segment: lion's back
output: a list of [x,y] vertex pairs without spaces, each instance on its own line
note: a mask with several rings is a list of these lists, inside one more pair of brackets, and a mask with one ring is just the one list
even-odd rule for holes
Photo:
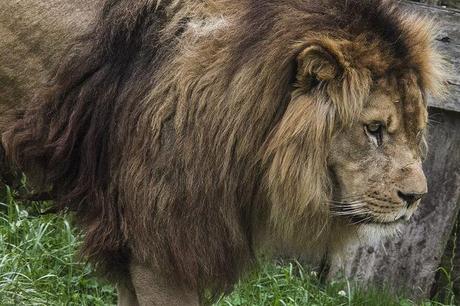
[[38,87],[49,78],[63,52],[75,36],[81,34],[94,18],[98,1],[60,1],[54,0],[24,1],[2,0],[0,4],[0,115],[12,108],[29,101]]

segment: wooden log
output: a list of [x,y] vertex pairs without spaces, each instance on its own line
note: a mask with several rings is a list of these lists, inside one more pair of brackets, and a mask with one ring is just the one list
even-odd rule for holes
[[456,0],[418,0],[420,1],[415,0],[413,1],[418,2],[425,3],[431,5],[435,5],[453,8],[460,8],[460,1]]
[[447,60],[449,65],[445,70],[449,70],[448,87],[449,97],[444,100],[429,100],[429,105],[438,108],[460,112],[460,10],[449,9],[445,8],[433,7],[422,4],[409,2],[404,4],[408,9],[415,10],[422,14],[430,17],[440,24],[440,30],[436,38],[436,44],[438,49],[440,50]]
[[460,11],[438,8],[433,8],[423,4],[405,4],[410,9],[414,9],[433,16],[438,19],[442,26],[437,42],[438,46],[446,55],[451,66],[452,74],[449,79],[449,96],[445,101],[429,100],[430,125],[428,138],[431,150],[424,166],[427,175],[429,187],[429,194],[424,200],[411,223],[404,227],[399,237],[389,238],[377,244],[363,244],[349,247],[346,254],[343,258],[332,258],[329,277],[345,276],[360,283],[375,286],[382,286],[394,292],[404,292],[405,296],[416,299],[430,297],[434,285],[436,273],[441,263],[446,246],[456,221],[460,206],[460,47]]

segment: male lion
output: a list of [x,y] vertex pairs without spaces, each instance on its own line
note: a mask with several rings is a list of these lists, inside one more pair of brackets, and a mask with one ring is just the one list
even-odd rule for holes
[[195,305],[200,303],[205,292],[216,294],[227,292],[260,252],[288,251],[317,258],[338,252],[352,237],[394,232],[400,223],[410,218],[427,189],[421,163],[425,149],[424,133],[427,122],[426,100],[428,93],[437,94],[442,88],[441,60],[432,46],[431,23],[399,8],[391,1],[369,0],[215,0],[209,1],[187,0],[107,0],[93,28],[78,40],[59,63],[56,74],[29,105],[3,132],[2,139],[6,154],[12,164],[49,190],[57,209],[72,210],[86,233],[83,253],[118,285],[121,305]]

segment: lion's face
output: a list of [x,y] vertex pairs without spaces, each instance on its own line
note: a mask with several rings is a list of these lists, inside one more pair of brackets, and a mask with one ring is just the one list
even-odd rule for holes
[[[324,228],[329,228],[336,234],[335,227],[343,231],[345,222],[350,239],[356,233],[371,236],[394,233],[400,223],[408,220],[416,209],[423,195],[427,193],[427,181],[422,169],[422,160],[425,153],[425,130],[427,123],[426,93],[431,92],[419,71],[407,68],[401,63],[396,64],[388,63],[385,69],[379,70],[380,52],[356,52],[357,45],[365,49],[366,43],[358,44],[337,42],[324,39],[316,45],[308,45],[298,56],[296,82],[286,110],[270,136],[267,148],[264,153],[268,171],[265,184],[268,188],[271,219],[279,231],[299,245],[297,232],[304,232],[305,237],[324,232]],[[363,60],[374,69],[356,66],[356,54],[371,56]],[[389,66],[402,68],[390,70]],[[373,67],[369,62],[376,62]]]
[[420,95],[411,101],[405,101],[398,92],[379,88],[372,92],[358,120],[353,123],[351,127],[343,130],[335,135],[331,144],[331,153],[328,160],[328,164],[333,182],[333,199],[330,204],[332,212],[365,230],[377,231],[383,233],[394,232],[398,224],[409,219],[416,209],[423,195],[427,193],[427,183],[422,167],[422,160],[425,149],[424,135],[427,119],[427,112]]

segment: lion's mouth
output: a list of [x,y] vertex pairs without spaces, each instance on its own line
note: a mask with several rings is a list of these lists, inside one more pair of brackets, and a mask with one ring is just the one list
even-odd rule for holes
[[369,215],[360,215],[358,216],[350,216],[350,220],[352,224],[359,225],[375,225],[385,227],[392,227],[404,224],[408,222],[408,218],[405,216],[401,216],[393,220],[385,221],[381,220]]
[[344,205],[344,202],[336,201],[331,204],[331,211],[334,216],[347,219],[350,224],[355,225],[373,225],[381,227],[381,228],[388,227],[388,228],[397,226],[403,224],[407,223],[410,219],[412,215],[412,210],[404,209],[383,215],[379,214],[373,212],[362,203],[356,204],[350,204]]
[[398,219],[393,221],[384,222],[380,221],[370,222],[367,224],[372,225],[376,225],[382,227],[393,227],[405,224],[408,222],[403,218],[402,217]]

